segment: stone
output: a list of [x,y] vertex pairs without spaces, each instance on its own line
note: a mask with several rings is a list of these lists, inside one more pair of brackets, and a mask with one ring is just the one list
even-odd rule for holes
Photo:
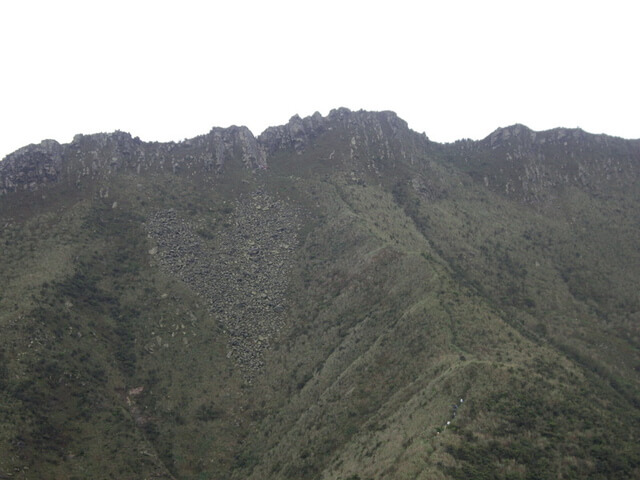
[[239,199],[232,209],[230,227],[221,230],[217,249],[212,248],[196,234],[198,229],[179,216],[176,210],[158,211],[146,221],[148,237],[157,245],[157,255],[161,268],[190,286],[206,303],[210,311],[214,313],[228,336],[228,354],[241,368],[246,382],[251,383],[264,367],[263,355],[284,325],[284,302],[289,272],[293,264],[297,233],[300,225],[299,212],[281,200],[274,200],[262,192],[256,192]]

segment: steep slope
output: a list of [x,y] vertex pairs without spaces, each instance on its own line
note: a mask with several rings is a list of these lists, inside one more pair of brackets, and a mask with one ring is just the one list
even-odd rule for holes
[[429,478],[636,478],[640,473],[636,434],[640,426],[639,300],[639,143],[576,131],[533,132],[520,125],[499,130],[482,141],[440,145],[414,132],[392,112],[356,112],[340,109],[268,129],[257,139],[246,128],[213,129],[209,134],[176,144],[147,144],[124,133],[77,136],[69,146],[49,141],[19,150],[0,163],[1,283],[0,474],[10,478]]

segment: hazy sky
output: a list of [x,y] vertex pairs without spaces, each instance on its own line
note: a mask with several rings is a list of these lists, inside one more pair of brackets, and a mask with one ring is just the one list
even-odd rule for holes
[[441,142],[464,138],[482,138],[498,127],[521,122],[536,130],[564,126],[640,139],[640,1],[517,1],[423,1],[280,1],[276,0],[172,1],[9,0],[0,2],[0,158],[21,146],[50,138],[69,143],[74,134],[124,130],[145,140],[179,140],[208,132],[212,126],[246,125],[257,135],[268,126],[286,123],[292,115],[325,114],[341,105],[356,110],[395,110],[413,129]]

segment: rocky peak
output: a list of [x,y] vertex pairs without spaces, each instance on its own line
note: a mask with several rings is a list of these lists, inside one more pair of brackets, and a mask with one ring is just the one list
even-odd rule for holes
[[409,129],[408,124],[391,111],[370,112],[364,111],[352,112],[347,109],[341,108],[336,110],[332,110],[327,117],[327,121],[331,128],[341,128],[348,135],[349,147],[349,159],[354,160],[365,160],[369,169],[380,174],[384,168],[393,168],[399,161],[412,164],[425,156],[431,149],[432,145],[426,135],[421,135]]
[[348,130],[371,128],[379,132],[388,128],[391,134],[396,134],[402,130],[408,130],[408,124],[391,111],[371,112],[362,110],[354,112],[346,108],[333,109],[325,118],[318,111],[311,116],[303,118],[296,114],[289,121],[286,125],[268,128],[259,136],[258,140],[267,153],[272,153],[281,149],[293,149],[300,154],[307,147],[310,141],[326,131],[341,128]]
[[266,158],[259,145],[257,140],[251,131],[245,126],[238,127],[234,126],[227,128],[213,128],[207,136],[209,147],[215,153],[216,165],[220,167],[235,158],[239,155],[242,162],[245,167],[253,169],[262,169],[267,167]]
[[536,133],[534,132],[526,126],[521,124],[517,124],[503,128],[501,127],[497,129],[482,141],[487,142],[492,146],[499,145],[504,143],[511,139],[514,140],[527,142],[535,139]]
[[451,146],[465,170],[488,187],[507,195],[518,197],[528,202],[536,202],[552,196],[557,189],[565,185],[574,185],[596,191],[608,184],[626,185],[640,177],[640,141],[622,139],[605,135],[590,134],[580,129],[558,128],[536,132],[523,125],[518,124],[498,129],[479,142],[459,142]]
[[484,139],[479,142],[480,146],[486,147],[488,146],[495,150],[503,146],[510,147],[516,146],[523,147],[534,147],[544,145],[552,145],[557,144],[565,146],[573,145],[579,148],[587,146],[594,147],[598,145],[603,146],[609,146],[617,144],[629,142],[633,143],[633,140],[626,140],[602,134],[591,134],[579,128],[570,128],[560,127],[544,131],[535,131],[524,125],[520,124],[515,124],[511,126],[497,129]]
[[611,180],[628,183],[640,177],[640,140],[625,140],[604,135],[593,135],[578,129],[558,128],[538,133],[521,124],[497,129],[481,141],[462,141],[444,145],[433,144],[427,137],[410,130],[406,122],[390,111],[372,112],[337,108],[324,117],[318,112],[303,118],[295,114],[285,125],[267,128],[257,139],[247,127],[212,128],[209,133],[180,142],[148,143],[121,131],[88,135],[76,135],[71,143],[62,145],[53,140],[46,140],[37,145],[24,147],[9,155],[0,164],[0,195],[17,191],[33,191],[50,184],[65,181],[72,187],[85,179],[104,179],[117,172],[167,172],[195,175],[205,172],[213,178],[232,164],[252,170],[267,168],[269,158],[278,152],[310,153],[312,148],[318,148],[315,152],[356,171],[363,169],[381,176],[385,170],[392,171],[399,163],[410,164],[426,161],[436,150],[490,188],[530,200],[542,198],[555,186],[572,182],[584,186]]
[[292,149],[299,153],[305,150],[310,141],[326,130],[326,119],[316,112],[311,116],[302,118],[297,114],[291,117],[286,125],[268,128],[258,137],[258,141],[267,155],[272,154],[277,151],[282,150]]
[[46,185],[64,180],[75,185],[83,179],[105,178],[119,171],[132,171],[138,173],[149,171],[170,171],[175,173],[199,170],[219,172],[228,164],[236,162],[249,169],[266,169],[266,158],[256,139],[247,127],[232,126],[228,128],[213,128],[209,133],[182,142],[146,143],[126,132],[99,133],[87,135],[77,134],[71,143],[62,145],[53,140],[46,140],[37,145],[29,145],[7,156],[0,164],[0,195],[21,190],[34,191]]
[[411,131],[406,122],[390,111],[373,112],[367,111],[352,111],[344,107],[332,110],[325,118],[317,112],[311,116],[303,118],[295,114],[286,125],[268,128],[258,137],[258,141],[268,157],[278,151],[294,151],[300,155],[321,136],[329,132],[333,132],[343,140],[336,142],[335,157],[347,162],[359,159],[365,160],[369,169],[379,173],[383,163],[393,164],[397,161],[405,161],[412,162],[422,154],[418,153],[430,145],[428,138]]
[[44,140],[39,144],[32,144],[22,148],[7,156],[0,164],[0,196],[11,191],[34,189],[38,185],[56,182],[62,170],[62,160],[63,148],[56,140]]
[[393,134],[395,134],[402,130],[408,130],[408,125],[405,121],[398,117],[396,113],[391,111],[383,111],[375,112],[362,110],[354,112],[346,108],[332,109],[327,117],[328,121],[341,124],[346,127],[349,126],[376,126],[380,127],[384,125],[388,126]]
[[138,173],[149,171],[170,171],[174,173],[199,171],[220,172],[235,162],[247,169],[266,169],[268,157],[278,151],[292,151],[301,154],[322,135],[332,131],[337,135],[335,156],[346,162],[364,158],[373,170],[378,171],[382,163],[400,160],[414,160],[429,139],[409,130],[407,123],[392,112],[352,111],[346,108],[333,109],[325,118],[318,112],[304,118],[294,114],[286,125],[267,128],[257,139],[246,126],[223,128],[215,127],[207,134],[179,142],[144,142],[126,132],[119,131],[86,135],[77,134],[71,143],[62,145],[52,140],[25,147],[9,155],[0,165],[0,195],[21,190],[36,190],[48,184],[66,180],[71,186],[85,179],[105,178],[119,171],[132,171]]
[[110,133],[101,133],[85,135],[83,134],[78,134],[74,136],[72,143],[75,146],[85,146],[89,145],[100,148],[112,147],[118,150],[125,150],[130,149],[142,143],[138,137],[134,138],[127,132],[117,130]]

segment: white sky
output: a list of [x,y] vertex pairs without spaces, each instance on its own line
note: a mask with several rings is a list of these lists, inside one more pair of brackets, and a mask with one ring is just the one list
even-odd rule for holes
[[68,143],[75,134],[123,130],[148,141],[179,140],[208,132],[212,126],[246,125],[258,136],[267,126],[284,124],[295,113],[305,116],[343,106],[356,110],[394,110],[411,128],[441,142],[465,138],[482,138],[498,127],[521,122],[536,130],[564,126],[640,139],[640,4],[637,0],[439,1],[375,1],[325,0],[316,2],[268,0],[181,1],[3,0],[0,4],[0,158],[22,146],[49,138]]

